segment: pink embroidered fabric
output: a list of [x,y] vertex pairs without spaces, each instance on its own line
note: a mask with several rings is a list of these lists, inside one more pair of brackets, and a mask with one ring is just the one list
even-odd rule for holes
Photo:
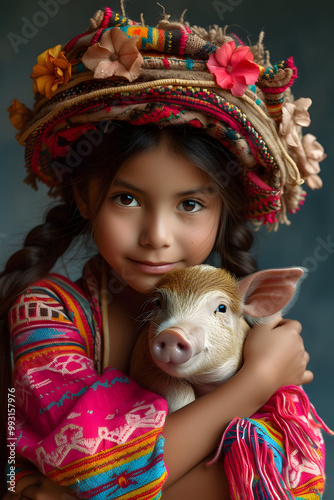
[[[16,453],[24,459],[24,467],[20,468],[20,458],[17,465],[17,480],[37,468],[44,474],[59,484],[72,487],[80,498],[100,499],[113,498],[159,499],[167,473],[163,460],[163,448],[164,440],[162,432],[167,412],[167,405],[164,399],[140,388],[137,384],[122,373],[110,367],[99,373],[101,320],[99,311],[98,296],[99,285],[93,260],[90,266],[86,267],[82,283],[83,290],[62,276],[53,274],[33,285],[20,296],[10,310],[9,321],[15,363],[14,384],[16,391]],[[30,472],[26,460],[32,465]]]

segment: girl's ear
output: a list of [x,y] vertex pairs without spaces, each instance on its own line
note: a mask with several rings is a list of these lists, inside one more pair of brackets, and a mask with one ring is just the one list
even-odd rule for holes
[[88,202],[84,199],[77,186],[73,185],[73,191],[75,200],[79,211],[81,215],[84,219],[89,219],[89,213]]

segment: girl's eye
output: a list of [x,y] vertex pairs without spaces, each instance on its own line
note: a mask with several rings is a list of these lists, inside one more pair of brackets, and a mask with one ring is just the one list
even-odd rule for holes
[[227,308],[226,309],[226,305],[222,304],[220,304],[217,308],[215,312],[216,314],[216,312],[225,313]]
[[196,212],[201,209],[203,208],[203,206],[200,202],[193,200],[185,200],[178,206],[183,208],[181,208],[182,211],[191,212]]
[[120,194],[113,197],[112,199],[117,203],[122,206],[129,206],[133,207],[135,206],[139,206],[139,204],[135,197],[129,194],[123,193],[125,194]]

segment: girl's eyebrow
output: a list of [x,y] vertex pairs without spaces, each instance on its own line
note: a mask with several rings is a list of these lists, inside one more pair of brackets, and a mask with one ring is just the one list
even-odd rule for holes
[[[214,190],[210,183],[206,184],[206,185],[186,191],[177,193],[176,194],[175,196],[187,196],[197,194],[211,194],[215,191]],[[113,185],[114,187],[116,186],[123,187],[136,191],[141,194],[146,195],[147,193],[143,190],[131,184],[124,180],[118,178],[118,179],[114,181]]]

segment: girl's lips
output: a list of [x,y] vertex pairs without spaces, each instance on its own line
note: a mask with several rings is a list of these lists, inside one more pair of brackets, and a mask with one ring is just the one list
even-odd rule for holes
[[144,261],[137,261],[130,259],[129,259],[134,265],[142,271],[149,274],[164,274],[169,271],[175,268],[177,264],[177,262],[171,263],[166,263],[162,262],[156,263]]

